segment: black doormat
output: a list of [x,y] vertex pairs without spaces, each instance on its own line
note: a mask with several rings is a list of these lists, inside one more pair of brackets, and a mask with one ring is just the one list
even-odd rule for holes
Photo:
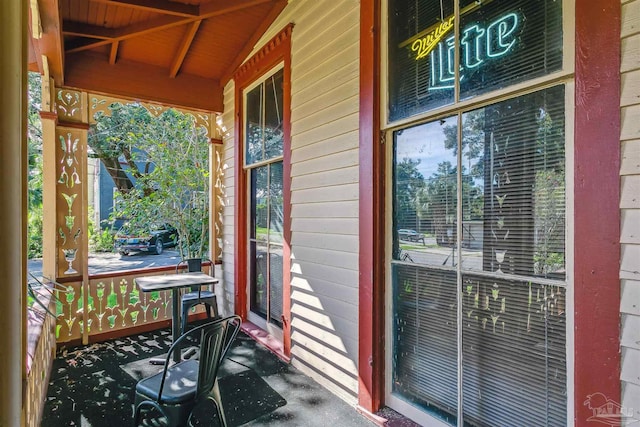
[[[148,359],[166,354],[171,342],[169,330],[161,330],[83,347],[60,350],[54,363],[43,415],[42,426],[77,426],[106,427],[131,425],[136,381],[161,371],[163,367],[150,364]],[[219,384],[228,425],[236,426],[249,422],[286,404],[286,400],[272,388],[254,370],[232,362],[234,347],[223,364],[228,369],[222,369]],[[214,408],[203,405],[194,412],[194,424],[201,426],[218,426]],[[149,416],[144,425],[164,425],[161,421]],[[245,337],[240,334],[238,342],[244,341]]]

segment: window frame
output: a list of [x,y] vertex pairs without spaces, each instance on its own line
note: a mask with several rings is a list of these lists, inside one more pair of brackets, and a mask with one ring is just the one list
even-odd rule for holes
[[[433,415],[422,410],[393,394],[393,353],[394,345],[392,320],[393,316],[393,282],[392,263],[397,262],[393,257],[393,199],[394,131],[454,116],[459,122],[464,113],[558,85],[565,85],[565,219],[565,266],[567,274],[563,282],[566,290],[566,332],[567,420],[573,419],[574,409],[574,290],[573,282],[574,260],[573,248],[575,230],[568,224],[574,216],[574,163],[573,159],[574,147],[575,71],[575,0],[562,0],[562,41],[563,45],[562,68],[555,72],[460,101],[459,85],[455,84],[454,103],[394,121],[389,121],[389,93],[388,14],[389,0],[381,0],[381,45],[380,115],[381,131],[385,145],[384,150],[385,192],[384,227],[385,233],[384,256],[384,316],[386,320],[383,326],[385,339],[384,370],[384,401],[414,420],[436,426],[452,426]],[[458,372],[462,366],[462,338],[460,293],[458,293]],[[459,372],[458,377],[458,426],[464,418],[459,415],[462,408],[462,376]],[[459,3],[455,1],[455,32],[459,34]],[[460,43],[455,44],[456,65],[460,54]],[[457,235],[461,236],[462,221],[457,221]],[[458,282],[461,281],[462,269],[457,267]],[[539,283],[559,282],[540,278]],[[459,260],[461,249],[458,244],[456,256]],[[459,67],[456,67],[456,82],[459,74]],[[458,139],[462,128],[458,126]],[[473,274],[477,272],[466,271]]]
[[[242,101],[243,109],[242,113],[243,123],[246,127],[247,102],[246,101],[248,93],[260,86],[265,84],[267,80],[281,70],[284,70],[285,65],[283,60],[281,61],[263,74],[242,90],[242,95],[243,99]],[[243,156],[243,168],[245,171],[249,169],[259,167],[275,161],[279,161],[283,159],[283,155],[281,155],[258,161],[248,164],[246,157],[247,143],[246,138],[243,138],[242,143],[245,156]],[[244,137],[246,131],[243,127],[242,132]],[[283,134],[283,153],[284,151],[284,136]],[[263,100],[263,107],[265,103],[265,100]],[[284,116],[283,118],[283,128],[284,126]]]
[[[284,143],[282,160],[284,177],[290,176],[291,166],[291,39],[294,23],[289,23],[280,30],[237,69],[233,74],[234,86],[232,90],[235,114],[234,123],[234,192],[235,196],[233,212],[237,226],[233,235],[233,280],[234,292],[233,303],[235,313],[241,316],[245,322],[248,318],[248,298],[247,287],[249,279],[248,270],[249,241],[248,237],[249,185],[245,169],[244,136],[244,109],[243,90],[260,79],[269,71],[281,63],[284,64],[283,87],[283,125]],[[284,360],[289,360],[291,351],[290,298],[286,297],[283,300],[283,330],[282,345],[276,345],[273,340],[266,340],[263,334],[256,327],[247,329],[249,334],[275,352]],[[284,179],[283,188],[283,272],[290,271],[291,200],[290,187],[290,180]],[[283,273],[283,295],[290,295],[291,284],[290,275]]]

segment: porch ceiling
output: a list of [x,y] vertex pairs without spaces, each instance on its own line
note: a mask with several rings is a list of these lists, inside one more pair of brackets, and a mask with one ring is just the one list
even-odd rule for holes
[[222,87],[286,4],[285,0],[31,0],[31,12],[29,54],[30,70],[50,73],[56,85],[178,106],[211,111],[222,111]]

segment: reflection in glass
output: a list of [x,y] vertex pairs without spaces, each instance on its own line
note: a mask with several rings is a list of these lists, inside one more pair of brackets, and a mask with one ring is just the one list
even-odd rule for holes
[[250,169],[251,183],[251,210],[250,214],[251,228],[250,234],[252,252],[251,257],[251,310],[271,322],[281,326],[282,308],[282,282],[283,274],[282,253],[283,231],[283,190],[282,161],[279,161]]
[[565,239],[564,94],[563,85],[517,98],[463,114],[462,121],[463,226],[462,255],[462,268],[468,270],[480,270],[530,276],[540,276],[562,280],[565,276]]
[[245,107],[246,108],[245,119],[246,127],[244,135],[245,141],[245,158],[246,164],[251,164],[261,161],[264,157],[262,140],[263,142],[262,117],[263,93],[262,86],[258,86],[246,94]]
[[283,155],[283,70],[281,69],[265,81],[264,86],[264,95],[265,99],[264,112],[264,137],[265,159],[269,159]]
[[[393,340],[392,361],[394,394],[415,406],[450,422],[461,415],[465,426],[513,425],[514,418],[521,425],[565,425],[567,406],[565,292],[565,86],[559,85],[447,118],[394,132],[393,187],[393,257],[391,268],[393,283]],[[457,363],[461,360],[463,413],[457,413]],[[458,355],[457,321],[462,325],[462,354]],[[460,314],[455,308],[458,300],[463,301]]]
[[281,243],[283,242],[283,185],[283,162],[270,163],[269,172],[269,240],[272,244],[276,242]]
[[245,94],[245,163],[248,165],[278,157],[283,155],[283,70],[279,70],[253,89]]
[[394,167],[394,258],[398,260],[406,260],[410,258],[413,263],[453,267],[456,262],[455,258],[457,195],[457,133],[456,118],[452,117],[406,129],[394,133],[395,150]]
[[271,322],[281,327],[282,326],[283,304],[283,258],[282,254],[283,250],[282,246],[278,245],[271,245],[269,255],[269,317]]
[[250,219],[251,223],[250,238],[262,241],[267,241],[268,207],[269,202],[268,193],[268,180],[269,176],[268,171],[268,166],[257,167],[251,170],[251,214]]

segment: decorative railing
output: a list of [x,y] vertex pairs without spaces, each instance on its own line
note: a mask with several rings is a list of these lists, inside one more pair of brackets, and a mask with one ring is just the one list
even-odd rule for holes
[[[97,336],[113,337],[130,335],[132,328],[144,327],[151,329],[165,325],[172,319],[172,291],[161,291],[146,293],[140,291],[136,283],[136,278],[151,275],[174,273],[176,267],[159,267],[150,269],[108,273],[90,276],[87,285],[83,286],[82,282],[72,281],[61,283],[57,292],[56,311],[57,320],[56,333],[58,343],[74,341],[87,342],[97,340]],[[203,265],[203,271],[210,272],[211,265]],[[202,307],[197,307],[195,312],[203,311]]]
[[30,294],[30,298],[39,302],[31,301],[27,313],[27,382],[25,406],[26,410],[26,426],[31,427],[40,426],[40,420],[46,398],[48,382],[56,346],[56,341],[54,332],[55,326],[55,319],[49,314],[54,308],[53,299],[49,290],[41,289]]

